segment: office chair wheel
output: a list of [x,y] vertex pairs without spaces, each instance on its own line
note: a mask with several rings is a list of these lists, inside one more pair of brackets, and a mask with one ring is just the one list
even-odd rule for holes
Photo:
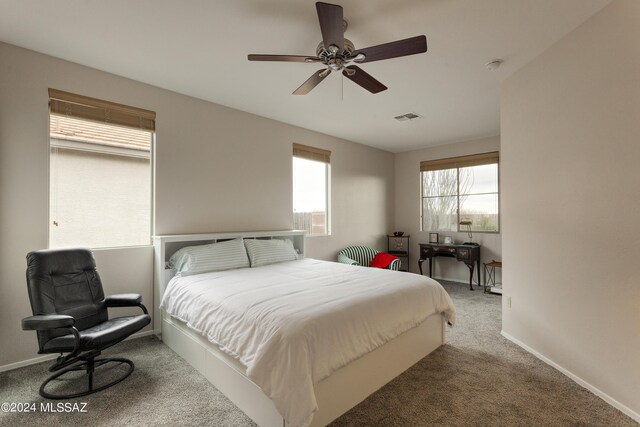
[[[65,368],[46,379],[42,384],[39,391],[40,395],[44,398],[51,399],[69,399],[84,396],[104,390],[122,381],[126,378],[133,372],[135,367],[134,363],[130,360],[122,358],[107,358],[95,360],[90,359],[81,363]],[[86,390],[75,393],[67,394],[53,394],[45,391],[45,387],[52,381],[57,379],[67,373],[80,370],[86,370],[88,382],[88,386]],[[122,374],[118,376],[113,380],[108,383],[95,388],[93,384],[95,368],[105,365],[110,363],[126,364],[129,365],[128,369]]]

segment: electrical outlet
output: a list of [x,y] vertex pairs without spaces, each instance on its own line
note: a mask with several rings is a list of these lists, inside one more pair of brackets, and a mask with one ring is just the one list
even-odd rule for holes
[[511,296],[508,296],[507,299],[507,304],[508,308],[511,308],[512,306],[512,301]]

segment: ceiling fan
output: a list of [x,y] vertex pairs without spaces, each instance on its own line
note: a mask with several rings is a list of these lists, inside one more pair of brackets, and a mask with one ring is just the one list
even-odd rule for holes
[[271,61],[317,63],[322,63],[327,67],[317,71],[292,93],[296,95],[303,95],[308,93],[333,71],[341,71],[344,76],[374,94],[385,90],[388,88],[353,63],[358,64],[427,52],[426,37],[423,35],[356,50],[353,43],[344,37],[346,22],[343,18],[343,10],[341,6],[317,1],[316,7],[323,40],[318,45],[315,56],[293,55],[248,54],[248,61]]

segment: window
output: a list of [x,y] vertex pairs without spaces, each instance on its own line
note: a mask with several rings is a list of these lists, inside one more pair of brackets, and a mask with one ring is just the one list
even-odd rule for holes
[[421,162],[421,226],[423,231],[467,231],[459,226],[460,221],[472,221],[471,230],[475,232],[499,232],[499,152],[482,154],[430,161]]
[[330,151],[319,149],[298,144],[293,144],[293,205],[294,229],[307,230],[310,235],[329,235],[329,183],[330,161]]
[[151,160],[155,123],[155,113],[148,111],[50,89],[50,205],[49,246],[53,248],[73,246],[84,246],[94,248],[149,245],[151,241],[152,197],[152,171]]

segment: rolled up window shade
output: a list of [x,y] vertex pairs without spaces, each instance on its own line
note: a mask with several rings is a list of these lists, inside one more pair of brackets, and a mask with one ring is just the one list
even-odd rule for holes
[[420,164],[420,171],[422,172],[440,170],[476,166],[490,164],[499,163],[499,152],[491,152],[472,155],[463,156],[441,159],[426,161],[422,161]]
[[155,131],[155,112],[139,108],[124,105],[49,88],[49,103],[50,113],[54,115],[69,116],[101,123],[107,123],[126,127],[151,131]]
[[309,160],[317,161],[325,163],[330,163],[331,151],[317,148],[300,144],[293,143],[293,156],[303,158]]

